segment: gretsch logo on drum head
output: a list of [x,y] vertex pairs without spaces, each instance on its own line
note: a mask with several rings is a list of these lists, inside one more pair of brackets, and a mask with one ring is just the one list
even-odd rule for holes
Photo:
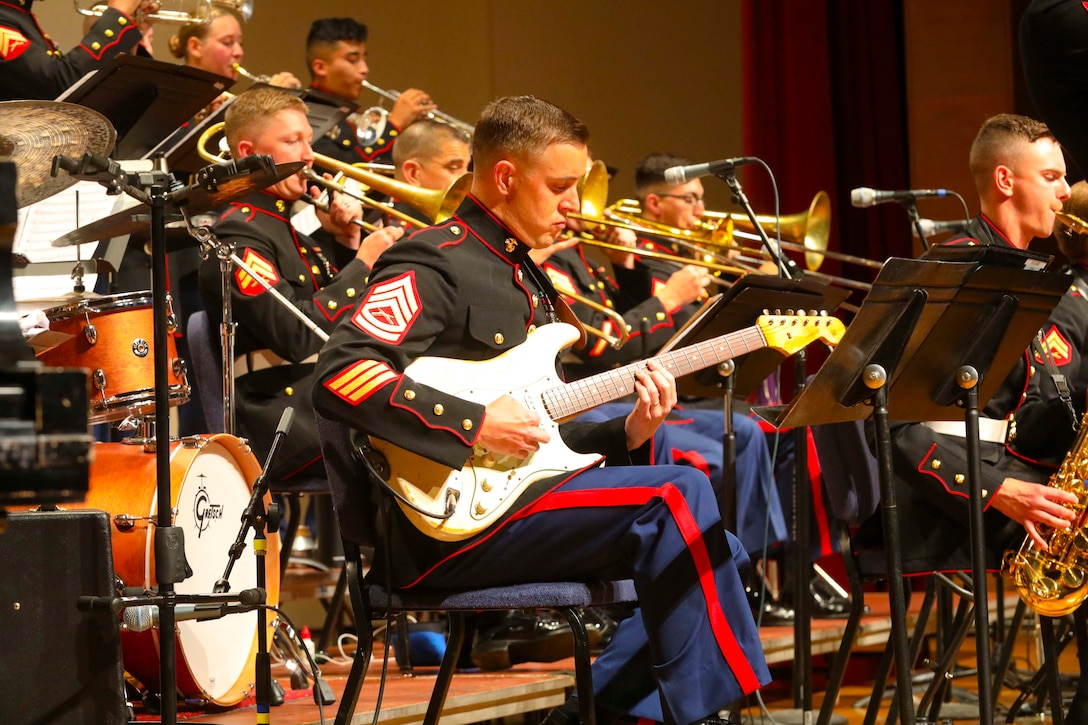
[[223,518],[223,506],[220,504],[213,503],[205,487],[200,486],[194,500],[194,518],[196,523],[197,533],[199,539],[202,532],[208,529],[211,521]]

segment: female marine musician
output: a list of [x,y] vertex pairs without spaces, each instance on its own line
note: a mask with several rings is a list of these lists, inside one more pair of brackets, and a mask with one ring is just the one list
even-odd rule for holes
[[[242,16],[235,8],[217,3],[212,8],[210,22],[189,24],[181,27],[176,35],[172,36],[169,43],[170,52],[189,66],[198,68],[236,80],[238,76],[237,65],[241,64],[244,55],[243,46]],[[290,72],[280,72],[268,79],[269,84],[287,88],[300,88],[302,83]],[[225,99],[220,98],[210,111]]]

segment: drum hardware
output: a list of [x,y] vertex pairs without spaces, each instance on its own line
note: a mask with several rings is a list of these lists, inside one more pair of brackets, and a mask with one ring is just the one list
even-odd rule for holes
[[[224,169],[203,170],[198,174],[199,186],[178,188],[162,161],[149,171],[131,175],[109,160],[86,152],[79,161],[62,155],[53,157],[52,174],[62,169],[72,176],[97,181],[112,190],[123,191],[146,204],[150,212],[152,291],[152,350],[157,352],[150,361],[153,371],[154,410],[164,411],[169,407],[170,367],[163,352],[168,349],[166,274],[165,226],[168,205],[193,213],[207,210],[296,173],[301,163],[276,167],[269,156],[255,157],[230,167],[247,179],[235,184]],[[175,634],[175,605],[196,600],[193,594],[177,594],[175,584],[194,586],[193,573],[186,559],[185,526],[176,525],[171,509],[165,502],[175,502],[171,488],[172,460],[181,446],[158,445],[159,430],[155,433],[154,467],[155,494],[148,508],[155,510],[156,525],[147,529],[154,536],[140,548],[140,571],[148,572],[147,589],[154,578],[159,593],[151,599],[144,598],[127,605],[152,604],[159,607],[161,627],[151,641],[157,641],[158,667],[141,680],[166,684],[160,688],[162,722],[175,725],[177,712],[178,675],[187,673],[178,666],[178,640],[184,641],[188,627],[183,622]],[[209,501],[207,488],[195,485],[188,487],[188,499],[176,506],[180,513],[190,511],[199,516],[195,537],[189,536],[192,546],[212,545],[211,523],[223,518],[222,504]],[[210,470],[199,479],[220,480],[223,471]],[[193,684],[198,696],[206,699],[208,688]],[[230,456],[207,456],[209,466]],[[251,471],[257,464],[250,453],[248,463],[241,464]],[[216,676],[214,690],[229,685]],[[215,666],[222,665],[223,656],[210,658]],[[143,457],[144,452],[128,447],[120,447]],[[236,628],[228,625],[221,638]],[[263,631],[254,639],[265,642]],[[237,445],[248,453],[248,447],[239,441]],[[241,689],[248,691],[248,677]],[[211,502],[219,508],[208,508]],[[202,209],[200,204],[213,204]]]

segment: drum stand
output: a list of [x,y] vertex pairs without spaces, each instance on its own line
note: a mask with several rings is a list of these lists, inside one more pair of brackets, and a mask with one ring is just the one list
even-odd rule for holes
[[[235,254],[233,243],[220,241],[206,226],[191,226],[187,215],[182,214],[189,234],[199,242],[201,258],[208,259],[213,251],[220,263],[222,308],[221,347],[223,353],[224,431],[232,436],[235,427],[234,386],[234,347],[236,324],[233,320],[230,278],[234,267],[242,269],[278,302],[307,325],[324,343],[329,336]],[[251,526],[254,531],[254,551],[257,562],[257,587],[264,589],[266,577],[266,527],[278,531],[280,515],[276,504],[267,513],[262,502],[268,490],[267,473],[290,428],[294,412],[289,406],[283,412],[260,476],[254,483],[250,502],[243,514],[240,530],[229,552],[229,559],[223,576],[215,585],[215,592],[229,592],[229,577],[232,569],[244,550],[247,531]],[[258,651],[256,657],[256,706],[259,717],[268,713],[273,699],[273,686],[280,688],[271,677],[271,665],[266,641],[267,621],[266,611],[263,607],[258,610]],[[305,655],[314,678],[314,699],[319,705],[332,704],[336,699],[306,647],[298,649]],[[276,704],[283,704],[283,692],[281,687],[275,694]],[[300,660],[300,671],[304,669]]]
[[[161,426],[156,426],[153,441],[155,445],[157,512],[154,546],[157,592],[155,596],[90,598],[96,601],[80,601],[82,608],[118,612],[126,607],[156,605],[159,613],[160,711],[162,725],[176,725],[177,715],[175,606],[180,603],[221,603],[242,598],[219,595],[177,595],[173,586],[192,574],[185,557],[183,528],[173,525],[171,503],[170,448],[168,439],[160,446]],[[151,282],[154,322],[153,334],[155,411],[166,411],[169,407],[169,374],[167,358],[167,294],[165,216],[167,203],[185,204],[187,189],[172,192],[173,177],[167,172],[163,163],[153,170],[134,173],[126,172],[114,161],[92,154],[85,154],[78,160],[62,155],[54,156],[53,175],[61,168],[77,179],[98,181],[114,192],[124,192],[149,205],[151,213],[152,277]]]

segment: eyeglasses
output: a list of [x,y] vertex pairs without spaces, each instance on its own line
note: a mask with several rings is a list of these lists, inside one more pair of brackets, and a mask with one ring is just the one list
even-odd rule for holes
[[693,193],[680,194],[658,193],[657,197],[675,198],[681,200],[686,204],[693,207],[704,203],[704,197]]

